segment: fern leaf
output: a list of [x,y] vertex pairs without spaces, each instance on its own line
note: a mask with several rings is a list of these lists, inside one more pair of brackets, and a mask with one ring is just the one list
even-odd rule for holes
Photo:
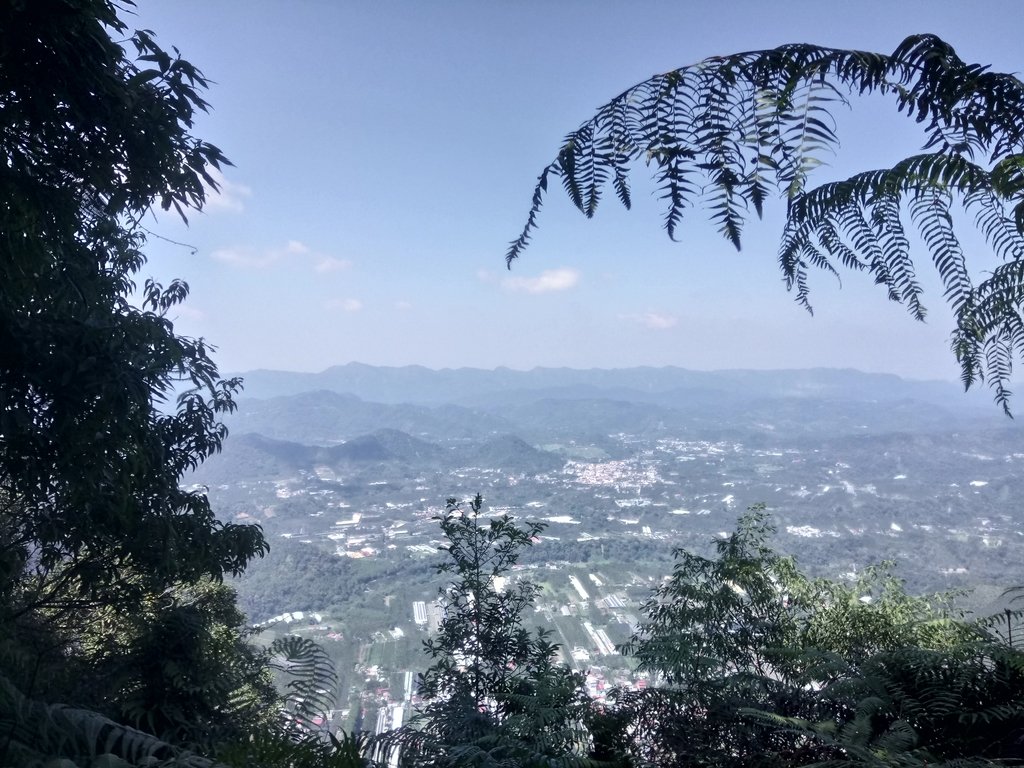
[[[905,204],[938,272],[957,323],[950,340],[966,387],[985,379],[1005,407],[1009,402],[1006,374],[1024,350],[1013,316],[1024,297],[1024,285],[1011,286],[1005,273],[973,286],[952,213],[953,203],[962,203],[994,252],[1009,263],[1024,259],[1024,82],[961,60],[949,44],[930,34],[907,37],[890,55],[798,44],[713,58],[654,77],[622,92],[567,138],[557,159],[540,174],[524,229],[505,254],[508,265],[522,254],[535,229],[550,175],[560,175],[567,195],[586,216],[593,217],[604,187],[610,183],[624,206],[632,206],[628,175],[638,159],[646,160],[665,206],[664,228],[671,239],[678,239],[684,212],[703,204],[717,230],[739,249],[747,211],[752,208],[759,218],[772,194],[782,197],[787,207],[787,222],[778,256],[788,289],[810,310],[808,269],[867,269],[893,300],[903,303],[914,318],[924,318],[923,296],[902,218]],[[839,145],[832,109],[849,104],[849,96],[874,93],[891,98],[897,109],[922,125],[925,152],[886,169],[858,174],[848,180],[811,187],[811,176]],[[978,163],[987,156],[989,170]]]
[[327,711],[333,708],[336,698],[337,677],[332,662],[323,647],[310,639],[291,635],[286,635],[276,639],[270,646],[271,667],[284,675],[286,679],[285,687],[286,693],[282,715],[286,724],[293,725],[300,733],[309,728],[311,722],[318,717],[324,717]]

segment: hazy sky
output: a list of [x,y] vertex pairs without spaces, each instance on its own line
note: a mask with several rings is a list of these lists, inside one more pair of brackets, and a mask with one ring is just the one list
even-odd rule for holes
[[[141,0],[133,26],[151,28],[165,47],[173,45],[216,82],[208,96],[215,110],[198,121],[197,133],[221,147],[237,166],[226,171],[222,193],[185,229],[166,213],[147,225],[163,236],[195,245],[196,253],[151,239],[149,275],[187,279],[193,296],[175,315],[178,330],[213,342],[223,371],[269,368],[312,371],[351,361],[385,365],[618,367],[646,364],[696,368],[853,367],[920,378],[957,378],[947,341],[950,324],[923,251],[917,252],[929,294],[930,323],[917,324],[864,275],[845,274],[842,287],[823,274],[814,281],[812,319],[784,289],[776,262],[782,204],[773,203],[765,222],[749,225],[739,254],[697,212],[685,221],[680,243],[672,243],[660,228],[661,204],[637,175],[634,211],[626,213],[610,195],[591,222],[579,215],[558,190],[550,197],[532,245],[509,273],[503,259],[507,244],[520,231],[537,175],[557,151],[563,136],[614,95],[645,77],[713,55],[801,41],[890,52],[908,33],[935,32],[955,45],[962,58],[1017,72],[1021,29],[1017,2],[600,2],[412,2]],[[920,147],[916,125],[876,99],[838,116],[842,149],[820,179],[886,164]]]

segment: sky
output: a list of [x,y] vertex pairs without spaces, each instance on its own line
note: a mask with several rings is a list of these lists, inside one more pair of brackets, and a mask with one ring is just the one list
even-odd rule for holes
[[[958,369],[949,347],[950,318],[924,252],[917,250],[930,318],[918,324],[864,275],[815,276],[812,285],[813,318],[786,291],[776,261],[784,205],[774,200],[762,221],[748,224],[739,253],[698,212],[687,217],[675,244],[661,230],[662,206],[638,167],[633,211],[625,212],[610,193],[592,221],[579,214],[557,188],[549,196],[530,249],[506,271],[504,251],[522,227],[537,176],[557,152],[565,135],[623,89],[656,73],[721,54],[799,42],[890,52],[909,33],[934,32],[953,44],[962,58],[1016,73],[1021,65],[1017,2],[752,2],[564,0],[473,1],[237,0],[140,0],[130,26],[152,29],[163,47],[175,46],[214,82],[194,133],[220,147],[235,165],[224,170],[220,192],[185,226],[162,211],[145,223],[152,232],[144,276],[186,279],[192,296],[172,313],[177,332],[209,340],[225,373],[264,368],[311,372],[354,361],[376,365],[485,368],[675,366],[693,369],[842,367],[927,379],[957,379]],[[883,166],[920,148],[920,128],[878,98],[836,115],[842,146],[818,180]],[[980,274],[990,263],[981,244],[972,263]]]

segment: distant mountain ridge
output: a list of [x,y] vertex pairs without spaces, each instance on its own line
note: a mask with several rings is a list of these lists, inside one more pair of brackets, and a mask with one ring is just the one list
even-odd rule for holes
[[244,398],[274,398],[319,390],[348,394],[376,403],[434,405],[442,403],[485,407],[521,392],[547,391],[547,395],[571,399],[589,398],[635,400],[674,405],[684,399],[704,400],[738,394],[742,399],[808,397],[836,400],[915,400],[958,409],[990,406],[988,392],[976,390],[966,394],[953,382],[907,380],[891,374],[866,373],[850,369],[745,370],[695,371],[672,366],[603,369],[537,368],[527,371],[499,368],[491,370],[474,368],[432,369],[421,366],[388,367],[349,363],[314,373],[256,370],[240,374],[245,380]]
[[[672,433],[711,439],[799,438],[812,435],[873,434],[1004,426],[1007,420],[982,391],[966,395],[952,383],[908,381],[892,375],[833,369],[698,372],[677,368],[636,368],[609,370],[537,369],[529,371],[466,369],[433,370],[417,366],[394,368],[349,364],[315,374],[258,371],[247,374],[247,389],[238,399],[238,411],[225,419],[234,433],[257,433],[273,439],[330,447],[387,429],[432,442],[477,441],[514,434],[531,445],[558,443],[585,435],[597,437],[620,433],[651,435]],[[360,449],[385,459],[384,451],[368,444]],[[358,443],[344,450],[359,450]]]

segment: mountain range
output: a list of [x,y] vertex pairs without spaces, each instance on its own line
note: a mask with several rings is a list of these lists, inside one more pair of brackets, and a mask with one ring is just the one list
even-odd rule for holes
[[481,407],[516,397],[516,392],[542,393],[575,399],[598,396],[611,399],[643,399],[671,405],[713,400],[729,394],[744,399],[791,397],[813,397],[840,400],[910,399],[939,405],[978,406],[990,402],[986,392],[975,390],[966,394],[953,382],[907,380],[891,374],[866,373],[850,369],[752,370],[696,371],[671,366],[606,369],[537,368],[525,371],[499,367],[493,370],[473,368],[431,369],[421,366],[390,367],[351,363],[315,373],[257,370],[240,374],[245,380],[246,396],[264,399],[320,390],[351,394],[372,402],[430,404],[453,403]]
[[531,371],[464,369],[432,370],[416,366],[394,368],[349,364],[314,374],[259,370],[245,374],[246,389],[238,399],[239,410],[226,420],[232,431],[309,445],[332,446],[388,429],[431,442],[490,439],[500,435],[516,435],[533,445],[586,437],[596,442],[610,434],[688,434],[705,439],[755,440],[767,436],[776,439],[1002,427],[1009,422],[982,392],[964,393],[953,383],[910,381],[891,375],[844,370],[746,371],[698,372],[677,368],[638,368],[610,370],[535,369]]

